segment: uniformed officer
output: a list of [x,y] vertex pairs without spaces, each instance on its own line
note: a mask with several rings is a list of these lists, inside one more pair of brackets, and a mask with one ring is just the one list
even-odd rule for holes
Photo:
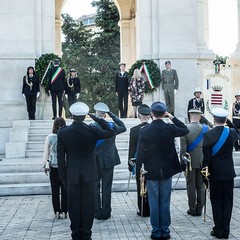
[[[68,209],[71,222],[72,240],[90,240],[92,232],[91,230],[93,222],[94,216],[95,194],[96,182],[98,174],[97,169],[97,164],[95,152],[95,147],[98,139],[110,138],[114,136],[114,131],[104,119],[101,119],[89,113],[89,108],[85,103],[77,102],[70,107],[70,111],[73,116],[73,123],[69,126],[59,129],[58,133],[57,150],[58,170],[60,179],[67,188]],[[93,126],[89,126],[83,122],[87,114],[102,127],[100,128]]]
[[65,89],[65,71],[60,66],[60,61],[59,59],[55,59],[54,62],[54,67],[50,69],[48,76],[48,90],[51,95],[52,100],[53,120],[56,119],[57,115],[57,98],[58,100],[58,116],[61,117],[62,115],[63,100],[63,96]]
[[188,119],[190,123],[190,117],[189,110],[192,109],[196,109],[202,112],[202,117],[201,115],[200,123],[208,125],[212,128],[213,127],[212,123],[211,123],[204,117],[205,107],[204,99],[202,97],[201,99],[202,92],[200,88],[198,87],[197,87],[194,92],[194,95],[195,97],[189,100],[187,111],[188,111]]
[[189,215],[196,216],[201,216],[203,207],[205,202],[204,191],[204,184],[202,180],[202,174],[201,174],[203,155],[202,150],[203,136],[204,132],[209,131],[209,126],[200,124],[199,120],[200,122],[202,111],[195,109],[190,109],[188,112],[190,116],[190,124],[187,125],[189,132],[188,134],[180,138],[180,145],[181,145],[180,149],[181,163],[184,167],[184,163],[181,157],[188,152],[190,155],[190,162],[187,166],[186,176],[186,180],[188,200],[188,204],[189,208],[187,212]]
[[124,63],[120,63],[119,65],[120,69],[117,73],[115,79],[115,88],[116,94],[118,98],[118,107],[120,112],[120,116],[121,118],[125,118],[127,117],[128,105],[128,93],[129,79],[128,72],[124,69],[126,69],[126,64]]
[[[211,201],[214,225],[213,229],[210,234],[215,237],[221,239],[228,239],[230,231],[230,223],[232,211],[233,203],[233,197],[234,179],[236,175],[234,168],[233,156],[232,155],[233,150],[233,146],[236,140],[240,137],[237,131],[231,121],[226,118],[230,112],[222,108],[213,108],[212,112],[214,119],[214,123],[215,127],[209,131],[204,133],[203,146],[203,168],[208,167],[210,186],[210,199]],[[207,185],[208,183],[204,177],[204,181]],[[229,128],[225,127],[226,122]]]
[[[184,123],[183,123],[171,114],[167,112],[167,106],[161,102],[154,102],[151,107],[153,120],[148,126],[140,129],[137,150],[137,164],[143,162],[147,173],[145,176],[147,185],[148,197],[150,209],[150,220],[152,227],[151,239],[157,239],[166,240],[170,238],[170,229],[169,227],[171,222],[170,217],[170,202],[172,183],[172,176],[182,171],[181,168],[175,146],[174,141],[175,137],[179,137],[188,134],[189,131]],[[164,116],[168,117],[175,124],[168,124],[163,121]]]
[[71,69],[69,75],[69,76],[66,81],[66,86],[65,97],[68,99],[69,107],[78,100],[80,95],[81,89],[80,79],[77,77],[77,73],[75,69]]
[[[117,135],[126,131],[126,128],[124,124],[118,117],[111,113],[108,106],[102,102],[98,102],[94,107],[96,112],[96,116],[100,118],[105,119],[107,114],[111,117],[113,121],[109,121],[110,126],[114,129],[115,134],[112,138],[98,140],[95,148],[97,160],[100,166],[99,173],[100,179],[97,180],[96,190],[95,211],[94,215],[96,219],[101,220],[106,220],[111,217],[111,194],[113,178],[114,166],[115,166],[121,163],[117,148],[115,142],[116,135]],[[95,126],[101,129],[99,123],[95,122]]]
[[[131,163],[131,159],[137,158],[136,153],[139,134],[139,130],[144,127],[148,125],[148,121],[150,118],[150,114],[151,110],[149,106],[145,104],[142,104],[138,109],[138,116],[141,122],[140,124],[131,128],[130,131],[129,145],[128,160],[129,158],[128,165],[129,171],[132,172],[134,171],[134,167]],[[136,171],[137,196],[138,208],[137,214],[140,216],[146,217],[150,216],[150,212],[147,194],[145,195],[143,203],[143,207],[141,206],[140,185],[140,179],[139,181],[140,175],[140,170],[139,167]],[[139,163],[138,166],[141,166],[141,163]],[[142,208],[143,212],[140,212]]]
[[169,112],[173,115],[174,115],[174,110],[175,106],[174,95],[177,91],[179,86],[179,81],[177,73],[177,71],[173,69],[171,69],[171,63],[170,61],[166,61],[165,63],[166,69],[162,71],[162,88],[164,92],[165,100],[166,105]]
[[28,114],[29,120],[35,120],[36,104],[36,100],[40,95],[39,80],[35,73],[34,68],[30,66],[27,69],[27,74],[23,77],[22,94],[23,96],[26,100]]
[[[236,100],[233,104],[232,109],[232,113],[233,123],[238,130],[240,129],[240,91],[238,91],[235,95]],[[236,141],[234,146],[236,151],[240,151],[240,146],[239,141]]]

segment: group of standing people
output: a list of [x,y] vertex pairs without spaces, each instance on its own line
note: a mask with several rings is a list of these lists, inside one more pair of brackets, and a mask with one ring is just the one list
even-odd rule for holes
[[[76,69],[71,69],[67,78],[64,69],[60,67],[60,60],[56,58],[53,62],[53,67],[49,71],[47,77],[48,77],[47,86],[47,92],[51,95],[53,116],[53,120],[57,118],[62,116],[63,102],[63,97],[67,98],[69,107],[79,99],[81,90],[81,85],[80,80],[77,75]],[[36,106],[36,101],[40,94],[40,84],[39,79],[35,72],[34,68],[30,66],[27,70],[27,74],[23,78],[22,93],[26,100],[28,114],[29,120],[35,120]],[[56,108],[58,104],[58,109]]]

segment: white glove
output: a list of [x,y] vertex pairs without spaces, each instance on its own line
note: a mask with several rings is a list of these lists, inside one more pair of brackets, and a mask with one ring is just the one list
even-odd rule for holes
[[40,92],[37,92],[37,93],[36,97],[39,98],[40,94]]
[[80,95],[80,93],[77,93],[76,95],[76,99],[78,99]]
[[25,98],[25,94],[22,94],[23,98]]
[[65,93],[65,98],[68,99],[68,95],[66,94]]
[[177,89],[174,89],[174,94],[178,93],[177,92]]

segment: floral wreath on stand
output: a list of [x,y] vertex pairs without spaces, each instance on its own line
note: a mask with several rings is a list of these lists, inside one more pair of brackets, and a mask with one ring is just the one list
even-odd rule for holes
[[129,70],[129,76],[132,77],[135,69],[140,69],[140,72],[145,74],[146,78],[146,82],[149,84],[145,84],[145,93],[151,93],[155,91],[156,91],[160,84],[161,80],[160,70],[157,65],[152,59],[149,60],[145,59],[141,59],[143,60],[139,60],[134,63]]

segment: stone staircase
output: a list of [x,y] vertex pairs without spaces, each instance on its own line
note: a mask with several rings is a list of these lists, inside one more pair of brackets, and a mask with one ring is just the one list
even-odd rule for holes
[[[3,158],[0,162],[0,196],[13,195],[50,194],[51,190],[50,191],[49,177],[42,172],[43,160],[42,160],[44,144],[47,135],[51,132],[53,121],[38,120],[30,121],[30,125],[28,133],[28,140],[26,144],[25,158]],[[139,123],[139,119],[123,119],[124,122],[127,128],[127,131],[117,136],[116,143],[121,160],[121,164],[116,166],[114,172],[114,178],[112,190],[115,191],[126,191],[127,189],[129,174],[127,161],[128,155],[129,133],[129,129]],[[235,180],[235,186],[240,188],[240,152],[234,152],[234,159],[236,167],[237,177]],[[173,177],[173,183],[172,185],[174,189],[185,189],[186,186],[184,174],[181,175],[177,184],[176,184],[179,174],[178,174]],[[136,186],[135,179],[131,178],[129,187],[129,191],[136,191]],[[92,121],[87,119],[85,123],[89,123]],[[71,121],[67,120],[67,125],[71,124]]]

